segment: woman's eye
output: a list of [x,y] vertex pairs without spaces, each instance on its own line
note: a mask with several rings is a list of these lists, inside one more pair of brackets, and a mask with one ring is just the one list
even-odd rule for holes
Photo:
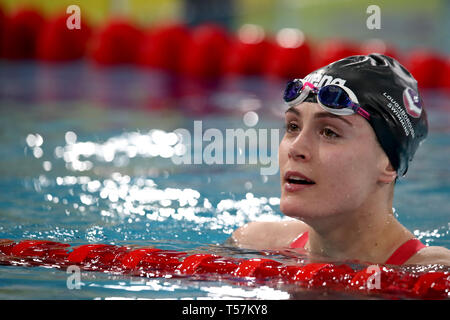
[[340,136],[337,133],[332,130],[328,128],[324,128],[321,133],[324,136],[329,139],[337,138]]
[[294,123],[287,123],[285,126],[287,132],[291,133],[299,129],[299,127]]

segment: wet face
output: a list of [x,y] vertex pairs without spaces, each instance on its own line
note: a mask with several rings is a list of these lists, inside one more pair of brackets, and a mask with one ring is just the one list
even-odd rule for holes
[[307,222],[316,218],[353,212],[365,204],[375,190],[380,173],[380,169],[387,158],[377,142],[375,134],[367,121],[359,115],[337,116],[325,111],[316,103],[305,102],[289,109],[285,115],[285,121],[286,131],[279,148],[279,158],[281,185],[281,197],[280,208],[283,213],[289,216],[299,218]]

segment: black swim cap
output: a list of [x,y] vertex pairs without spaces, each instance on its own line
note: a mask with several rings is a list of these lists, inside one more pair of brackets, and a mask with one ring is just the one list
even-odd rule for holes
[[[319,87],[330,84],[342,85],[351,89],[355,94],[361,106],[371,114],[369,122],[373,129],[382,148],[385,152],[394,168],[400,176],[404,176],[408,170],[408,166],[421,142],[426,138],[428,131],[427,115],[423,106],[423,102],[418,91],[417,82],[409,72],[397,61],[390,57],[378,54],[352,56],[336,61],[309,74],[303,79]],[[310,95],[306,101],[316,102],[316,97]]]

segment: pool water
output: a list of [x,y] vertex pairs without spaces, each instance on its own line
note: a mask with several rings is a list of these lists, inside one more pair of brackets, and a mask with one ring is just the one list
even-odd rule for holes
[[[279,210],[279,175],[261,175],[260,164],[175,164],[171,157],[182,149],[182,142],[173,131],[182,128],[194,132],[194,121],[202,121],[203,129],[214,128],[224,133],[227,129],[248,128],[242,117],[251,110],[259,116],[253,130],[272,129],[283,130],[279,115],[282,109],[279,97],[283,83],[260,79],[228,79],[222,82],[198,83],[180,80],[164,74],[127,68],[113,69],[97,69],[83,63],[58,66],[22,63],[1,65],[0,86],[0,239],[43,239],[69,243],[74,246],[91,243],[153,245],[159,248],[196,252],[220,252],[222,256],[267,257],[259,251],[233,249],[223,244],[235,229],[250,221],[286,219]],[[81,289],[69,290],[65,271],[40,267],[0,266],[0,299],[46,299],[165,298],[260,299],[321,298],[324,292],[307,292],[288,286],[272,286],[265,284],[242,285],[224,281],[157,278],[145,279],[83,271]],[[398,181],[394,202],[397,218],[426,244],[450,248],[449,219],[450,169],[447,162],[450,149],[450,105],[441,93],[427,93],[430,133],[426,142],[419,150],[406,179]],[[286,257],[274,255],[273,259],[288,261]],[[236,150],[248,156],[248,150]],[[336,292],[334,298],[346,298]],[[202,152],[194,148],[191,154]],[[298,254],[299,261],[307,260]]]

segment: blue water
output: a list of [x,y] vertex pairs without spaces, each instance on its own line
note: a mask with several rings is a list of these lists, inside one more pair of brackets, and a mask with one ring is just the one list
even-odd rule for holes
[[[260,175],[260,164],[222,165],[175,165],[170,156],[177,150],[174,130],[180,128],[193,129],[194,121],[202,121],[203,129],[215,128],[223,132],[231,128],[247,128],[242,117],[248,111],[257,112],[259,119],[254,129],[281,129],[279,93],[282,83],[256,79],[229,79],[220,83],[195,83],[176,80],[164,74],[127,69],[96,69],[83,63],[63,66],[43,66],[30,63],[10,64],[2,63],[0,76],[0,237],[14,240],[29,239],[45,239],[70,243],[74,245],[92,243],[154,245],[160,248],[219,252],[223,255],[260,256],[258,252],[232,250],[222,245],[235,229],[249,221],[285,219],[279,209],[279,175]],[[69,290],[66,283],[68,275],[63,271],[38,267],[0,266],[0,299],[16,298],[65,299],[146,298],[198,298],[289,299],[296,290],[263,285],[243,286],[227,282],[180,279],[142,279],[89,272],[82,273],[82,286],[80,290]],[[396,188],[394,203],[398,219],[425,243],[450,248],[449,221],[450,170],[448,164],[450,149],[450,105],[442,94],[431,93],[427,96],[430,127],[429,137],[419,150],[406,179],[400,180]]]

